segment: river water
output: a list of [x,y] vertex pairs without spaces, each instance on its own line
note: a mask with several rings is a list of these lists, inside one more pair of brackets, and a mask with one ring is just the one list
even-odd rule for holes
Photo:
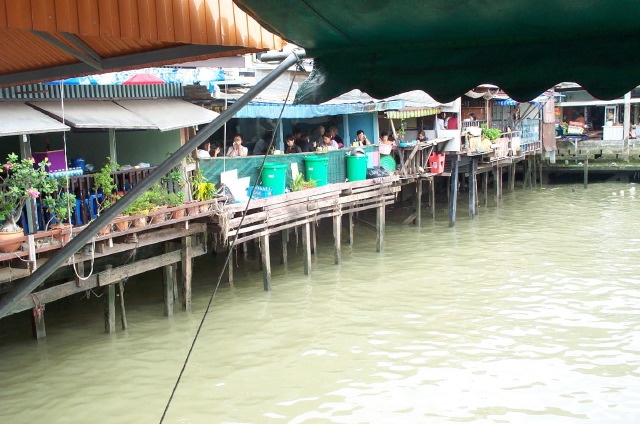
[[[400,225],[408,210],[388,210],[385,253],[375,254],[375,231],[365,224],[356,226],[354,250],[343,247],[343,265],[334,266],[330,231],[319,231],[319,253],[314,259],[312,278],[302,274],[301,249],[291,242],[289,267],[280,266],[274,244],[273,291],[265,294],[256,260],[240,258],[233,286],[222,284],[166,417],[166,423],[572,423],[640,422],[640,187],[637,196],[633,184],[592,184],[587,190],[571,185],[508,193],[499,207],[483,207],[473,222],[466,217],[465,199],[461,199],[456,229],[448,229],[445,210],[440,210],[435,221],[425,217],[422,228]],[[128,330],[110,336],[103,333],[103,298],[76,297],[46,306],[47,340],[39,343],[31,340],[28,317],[23,315],[0,321],[0,423],[158,423],[209,297],[220,260],[209,256],[196,261],[192,315],[178,310],[172,318],[163,318],[160,273],[152,273],[127,283]]]

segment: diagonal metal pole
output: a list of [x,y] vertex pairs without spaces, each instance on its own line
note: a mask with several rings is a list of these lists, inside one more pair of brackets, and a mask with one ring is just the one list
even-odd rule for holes
[[237,101],[210,123],[203,128],[197,135],[182,146],[161,164],[146,178],[139,183],[112,206],[104,212],[93,222],[33,273],[0,300],[0,318],[8,315],[17,302],[29,294],[69,258],[78,251],[96,235],[99,231],[105,227],[120,213],[146,191],[150,189],[160,178],[169,172],[204,141],[220,128],[240,110],[289,68],[301,59],[304,54],[293,52],[269,74],[261,80]]

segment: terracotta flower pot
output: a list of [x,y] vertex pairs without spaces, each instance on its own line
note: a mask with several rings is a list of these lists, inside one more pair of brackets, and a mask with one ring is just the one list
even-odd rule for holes
[[99,237],[100,236],[105,235],[111,232],[111,225],[108,225],[98,232]]
[[165,212],[166,213],[161,213],[154,215],[153,214],[150,218],[151,224],[162,223],[160,222],[165,222],[167,218],[167,213]]
[[136,228],[140,228],[146,226],[147,224],[147,220],[146,216],[142,216],[132,220],[132,227]]
[[129,227],[131,225],[131,221],[127,220],[123,220],[114,223],[115,229],[118,231],[126,231]]
[[54,224],[50,227],[53,231],[52,235],[54,239],[59,241],[64,244],[68,243],[68,242],[70,238],[70,234],[68,233],[63,233],[64,230],[67,230],[71,228],[71,224]]
[[199,212],[201,213],[205,213],[209,211],[211,206],[210,204],[206,204],[204,205],[200,205],[199,208]]
[[[7,241],[18,238],[24,236],[24,233],[21,229],[20,231],[4,232],[0,232],[0,241]],[[0,246],[0,253],[10,253],[14,252],[18,250],[22,244],[22,241],[17,241],[13,243]]]
[[185,215],[186,210],[183,208],[184,209],[180,209],[173,211],[172,211],[171,215],[172,219],[176,219],[183,218]]
[[192,207],[190,207],[186,209],[188,215],[191,216],[197,215],[199,212],[199,208],[196,206]]

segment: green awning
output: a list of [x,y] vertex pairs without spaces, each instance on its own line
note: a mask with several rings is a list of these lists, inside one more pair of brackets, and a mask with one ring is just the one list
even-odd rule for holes
[[438,114],[441,110],[438,108],[412,108],[408,107],[400,110],[394,111],[388,111],[384,113],[388,119],[402,119],[415,118],[433,115]]
[[487,0],[479,1],[425,0],[386,1],[367,0],[235,0],[236,4],[258,20],[263,26],[291,42],[305,48],[309,56],[315,59],[315,69],[298,91],[296,101],[300,103],[320,103],[357,87],[375,98],[385,98],[397,93],[416,89],[423,90],[441,102],[451,101],[479,84],[488,83],[498,85],[517,101],[528,101],[557,83],[565,81],[577,82],[598,98],[610,99],[621,96],[640,83],[640,23],[637,0],[548,0],[526,1]]

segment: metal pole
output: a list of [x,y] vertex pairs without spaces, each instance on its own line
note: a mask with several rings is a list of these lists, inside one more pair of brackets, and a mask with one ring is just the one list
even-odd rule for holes
[[162,163],[146,178],[141,181],[111,207],[106,210],[94,221],[32,274],[0,300],[0,318],[6,316],[17,303],[36,288],[70,257],[87,243],[102,229],[106,226],[120,213],[131,204],[142,194],[151,188],[160,178],[168,173],[205,140],[220,128],[248,103],[301,58],[300,54],[293,52],[268,75],[261,80],[236,102],[205,127],[194,137],[182,146]]

